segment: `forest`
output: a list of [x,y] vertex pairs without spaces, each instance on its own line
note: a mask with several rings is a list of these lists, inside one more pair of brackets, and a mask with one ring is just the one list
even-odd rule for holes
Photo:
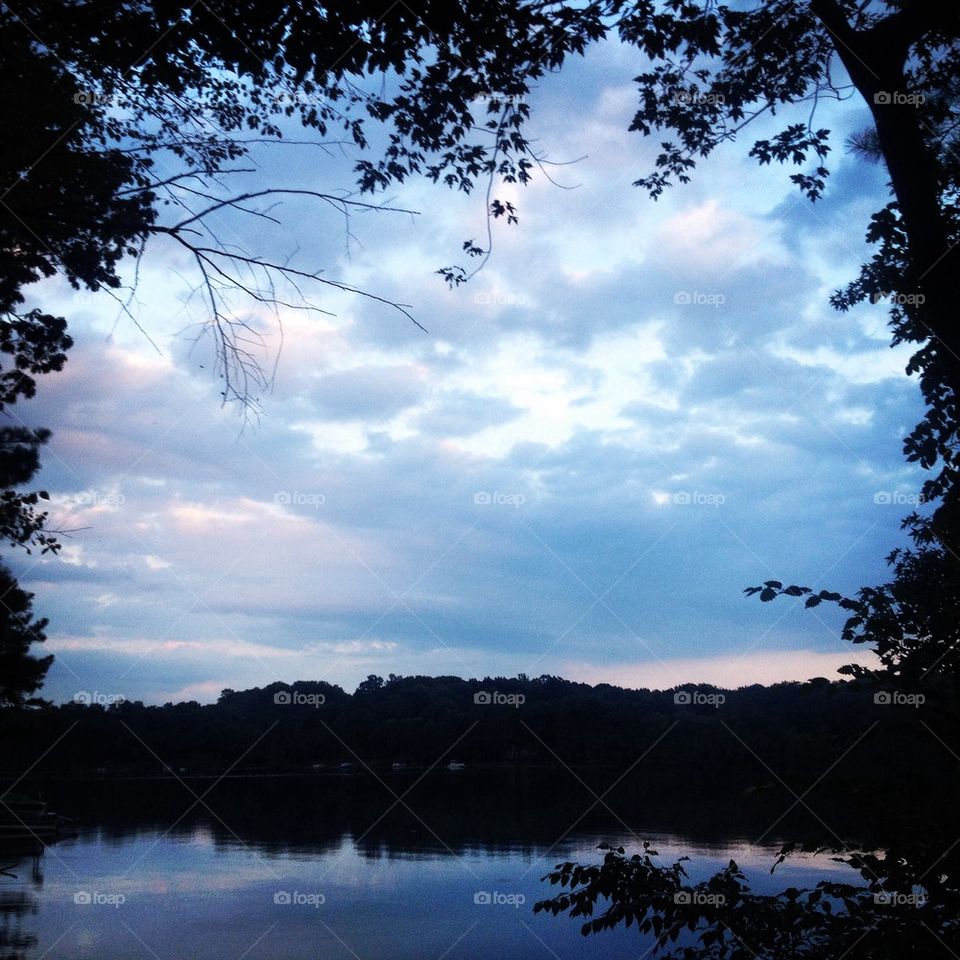
[[148,707],[139,702],[98,703],[93,693],[80,695],[93,702],[0,713],[5,743],[4,766],[11,771],[42,754],[32,773],[77,776],[185,776],[280,772],[377,774],[395,767],[425,770],[454,764],[617,768],[661,781],[689,781],[750,791],[787,784],[803,790],[831,764],[821,789],[923,793],[920,777],[945,789],[957,778],[954,766],[943,766],[943,749],[928,732],[930,725],[951,729],[953,705],[938,703],[934,692],[912,695],[883,688],[875,682],[813,680],[727,690],[689,684],[665,691],[629,690],[606,684],[593,686],[552,676],[481,679],[392,675],[386,679],[370,675],[352,694],[326,682],[277,683],[244,691],[224,690],[215,705],[187,702]]

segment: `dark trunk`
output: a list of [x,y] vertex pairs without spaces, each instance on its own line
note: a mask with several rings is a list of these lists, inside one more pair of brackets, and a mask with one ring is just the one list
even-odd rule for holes
[[957,322],[957,301],[960,288],[960,247],[950,245],[947,223],[941,210],[939,165],[926,142],[922,125],[924,119],[914,100],[923,92],[907,90],[904,70],[911,45],[930,29],[957,29],[958,14],[928,0],[907,5],[868,31],[853,30],[834,0],[812,0],[811,8],[834,38],[836,51],[854,83],[870,107],[908,240],[911,269],[899,293],[922,294],[925,299],[921,314],[942,365],[941,376],[954,395],[960,397],[960,326]]

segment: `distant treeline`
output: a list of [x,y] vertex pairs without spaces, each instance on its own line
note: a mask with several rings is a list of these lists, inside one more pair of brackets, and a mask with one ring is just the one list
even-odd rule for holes
[[224,690],[216,704],[183,703],[149,706],[136,702],[70,704],[0,712],[4,774],[76,774],[97,776],[258,772],[374,773],[439,765],[610,766],[631,771],[632,777],[687,778],[702,785],[740,784],[749,790],[791,783],[804,790],[828,769],[824,782],[839,789],[920,791],[957,773],[944,745],[959,752],[950,712],[912,696],[854,682],[808,681],[732,689],[687,685],[667,691],[629,690],[605,684],[592,686],[551,676],[483,679],[391,675],[387,680],[372,675],[351,694],[326,682],[277,683],[244,691]]

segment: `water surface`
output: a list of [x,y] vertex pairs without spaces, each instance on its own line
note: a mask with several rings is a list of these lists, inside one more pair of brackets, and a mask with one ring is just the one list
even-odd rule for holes
[[681,802],[608,805],[594,802],[599,793],[506,777],[495,787],[469,775],[438,778],[409,791],[413,778],[378,784],[358,778],[266,779],[224,783],[152,781],[48,785],[59,806],[80,812],[76,835],[48,848],[38,858],[23,857],[0,881],[0,922],[14,956],[39,960],[126,960],[140,957],[167,960],[272,960],[450,958],[639,958],[652,944],[632,928],[582,938],[579,921],[532,913],[533,904],[556,891],[540,878],[562,860],[596,860],[601,839],[636,851],[644,838],[653,841],[666,863],[687,854],[693,882],[735,858],[759,890],[809,884],[844,869],[824,859],[790,861],[771,878],[769,873],[783,833],[762,832],[778,816],[776,804],[754,823],[743,821],[756,813],[732,810],[726,828],[690,817]]

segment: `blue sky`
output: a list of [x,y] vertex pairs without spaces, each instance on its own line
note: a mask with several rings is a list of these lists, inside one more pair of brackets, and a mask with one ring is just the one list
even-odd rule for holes
[[[210,338],[193,339],[205,318],[194,269],[181,250],[155,240],[142,266],[134,311],[159,352],[107,296],[75,292],[55,281],[36,289],[40,303],[67,315],[76,344],[64,373],[47,377],[21,417],[54,429],[39,480],[53,494],[53,522],[71,533],[59,558],[9,558],[49,625],[47,648],[57,656],[44,692],[59,701],[83,691],[155,702],[215,699],[220,690],[300,679],[325,679],[352,689],[366,674],[557,675],[585,681],[665,688],[686,681],[737,684],[834,675],[837,665],[870,655],[839,640],[840,612],[744,599],[742,589],[770,577],[849,592],[885,577],[884,556],[903,539],[898,527],[923,479],[902,461],[900,439],[920,416],[918,387],[903,374],[907,353],[890,348],[881,304],[837,315],[827,303],[831,290],[856,275],[867,218],[888,199],[883,171],[844,151],[844,137],[867,123],[866,109],[854,102],[822,107],[818,120],[835,130],[827,195],[813,206],[788,182],[789,169],[757,167],[744,144],[725,148],[656,204],[630,182],[648,172],[659,145],[628,133],[638,67],[627,50],[604,44],[535,91],[531,132],[557,165],[529,186],[496,191],[519,206],[519,226],[496,225],[494,255],[467,286],[450,292],[433,271],[458,260],[462,240],[484,236],[483,200],[414,181],[378,199],[419,213],[358,212],[348,224],[322,203],[288,199],[272,211],[283,226],[234,215],[217,223],[224,240],[406,303],[429,334],[380,304],[320,287],[307,292],[329,315],[281,309],[282,347],[275,318],[236,297],[236,309],[266,335],[265,366],[278,365],[259,425],[244,427],[234,408],[220,408]],[[255,172],[236,177],[242,190],[270,184],[336,191],[350,184],[351,156],[285,145],[255,154]]]

